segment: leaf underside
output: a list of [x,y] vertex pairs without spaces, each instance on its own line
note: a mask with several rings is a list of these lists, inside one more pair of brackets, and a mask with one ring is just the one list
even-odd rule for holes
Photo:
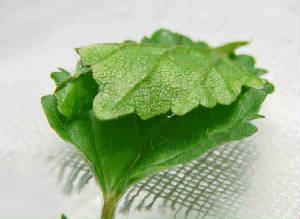
[[[212,148],[230,141],[242,139],[255,133],[258,129],[249,121],[262,117],[257,113],[266,96],[273,91],[273,85],[256,77],[266,70],[257,69],[253,58],[245,55],[235,55],[233,50],[241,44],[237,43],[228,44],[217,49],[210,49],[206,43],[192,41],[186,37],[166,30],[159,30],[149,38],[144,38],[141,44],[130,43],[122,44],[103,44],[79,49],[82,59],[75,72],[74,76],[64,78],[65,72],[56,73],[55,80],[58,86],[54,94],[42,97],[42,104],[50,125],[63,140],[71,143],[84,154],[101,188],[104,195],[120,195],[134,183],[154,173],[181,163],[187,162],[198,157]],[[169,46],[175,45],[171,51]]]

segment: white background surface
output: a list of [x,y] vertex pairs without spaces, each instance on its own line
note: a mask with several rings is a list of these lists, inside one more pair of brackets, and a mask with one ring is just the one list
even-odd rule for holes
[[[49,174],[50,165],[44,160],[53,149],[66,146],[48,126],[40,105],[40,96],[53,92],[54,86],[48,75],[58,67],[72,70],[78,58],[72,48],[98,42],[120,42],[127,39],[140,40],[142,36],[150,34],[160,26],[188,35],[196,40],[206,40],[211,46],[234,40],[252,40],[251,45],[238,51],[253,54],[257,58],[259,67],[264,67],[270,72],[266,77],[276,85],[276,91],[263,106],[262,113],[267,118],[254,122],[259,128],[259,132],[249,140],[256,145],[259,156],[254,165],[254,172],[249,181],[251,187],[245,196],[245,201],[236,214],[235,218],[299,218],[300,206],[299,193],[299,36],[299,0],[275,0],[223,1],[219,0],[201,1],[177,0],[127,1],[52,1],[30,0],[26,1],[0,0],[0,101],[0,218],[57,218],[63,211],[71,218],[96,218],[99,214],[100,194],[96,186],[92,183],[79,194],[64,196],[55,181],[55,175]],[[169,213],[149,212],[133,213],[130,217],[143,218],[170,218]]]

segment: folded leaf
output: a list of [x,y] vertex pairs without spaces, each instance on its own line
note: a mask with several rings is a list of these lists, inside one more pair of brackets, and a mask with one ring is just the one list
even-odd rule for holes
[[79,150],[83,152],[88,159],[99,174],[97,178],[101,185],[104,192],[111,194],[120,195],[133,183],[151,174],[169,167],[192,160],[215,146],[234,140],[242,139],[251,135],[258,129],[249,123],[249,119],[256,115],[267,94],[266,87],[261,90],[253,89],[249,89],[242,94],[231,106],[223,106],[219,105],[211,109],[200,106],[196,109],[182,117],[174,116],[170,118],[168,113],[148,120],[142,120],[133,114],[117,120],[107,121],[100,121],[94,117],[92,110],[87,111],[75,119],[68,121],[61,116],[58,111],[52,110],[56,108],[52,105],[57,104],[53,95],[43,97],[42,103],[49,122],[61,137],[75,145]]
[[85,68],[79,72],[76,76],[64,81],[58,86],[55,92],[55,96],[56,96],[58,104],[58,109],[62,115],[70,119],[73,118],[81,113],[85,110],[91,108],[93,100],[98,91],[98,87],[94,80],[93,81],[92,72],[88,71]]
[[149,38],[145,37],[140,44],[130,41],[119,44],[99,44],[76,49],[81,58],[72,77],[63,70],[50,75],[58,85],[54,94],[42,97],[42,105],[50,125],[62,139],[73,144],[83,155],[101,188],[104,200],[102,218],[112,218],[117,201],[128,188],[136,182],[157,172],[195,159],[205,152],[221,144],[250,136],[258,130],[250,120],[264,117],[258,114],[260,107],[267,95],[274,91],[274,86],[258,76],[266,70],[255,68],[255,59],[247,55],[235,55],[234,50],[247,42],[233,42],[212,49],[204,42],[195,42],[182,35],[161,28]]
[[183,115],[200,105],[210,108],[214,107],[217,103],[229,105],[237,98],[241,91],[241,87],[245,85],[249,87],[260,88],[263,84],[261,79],[249,73],[234,62],[228,57],[228,53],[222,51],[230,52],[244,43],[233,43],[214,49],[203,49],[187,47],[168,47],[159,45],[131,44],[102,44],[80,48],[76,50],[81,57],[83,65],[91,65],[94,78],[99,86],[99,92],[94,101],[94,110],[95,114],[99,119],[108,120],[136,112],[141,118],[145,120],[160,114],[166,113],[170,110],[177,115]]

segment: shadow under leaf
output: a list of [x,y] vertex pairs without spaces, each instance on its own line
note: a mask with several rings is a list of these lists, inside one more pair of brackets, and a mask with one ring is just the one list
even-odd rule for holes
[[[161,172],[146,179],[131,187],[128,192],[124,195],[120,205],[119,212],[126,214],[132,209],[141,210],[150,210],[153,208],[170,208],[174,213],[174,217],[205,218],[210,217],[224,218],[233,214],[239,207],[248,186],[248,178],[252,170],[251,166],[256,157],[256,151],[254,146],[248,140],[231,143],[214,149],[206,153],[200,157],[186,164],[179,165],[172,169]],[[58,180],[64,184],[64,192],[69,194],[76,189],[79,193],[93,176],[79,153],[74,149],[70,147],[66,147],[48,158],[54,162],[52,170],[58,172]]]

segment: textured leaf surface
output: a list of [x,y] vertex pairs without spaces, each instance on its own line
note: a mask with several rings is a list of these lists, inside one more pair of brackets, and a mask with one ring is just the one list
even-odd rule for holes
[[[228,54],[234,51],[234,49],[244,44],[238,42],[228,44],[215,49],[202,49],[194,47],[185,47],[144,44],[104,44],[94,45],[77,49],[78,54],[81,56],[83,64],[89,66],[91,64],[94,78],[99,86],[99,92],[94,101],[94,110],[95,114],[99,119],[108,120],[136,112],[141,118],[145,120],[157,115],[168,112],[170,110],[177,115],[183,115],[200,105],[210,108],[214,107],[217,103],[227,105],[231,104],[237,98],[241,91],[242,86],[258,88],[262,87],[263,83],[261,79],[250,73],[228,57]],[[184,44],[192,44],[192,42],[185,40],[180,40]],[[163,43],[168,45],[169,41]]]
[[164,114],[145,121],[133,114],[117,120],[107,121],[99,121],[93,114],[92,110],[87,111],[79,116],[72,120],[67,120],[57,111],[55,96],[49,95],[42,98],[42,103],[49,122],[50,124],[63,139],[72,143],[86,156],[91,163],[104,192],[111,194],[120,194],[133,183],[156,172],[175,165],[187,162],[199,156],[208,150],[216,146],[233,140],[237,140],[251,135],[258,129],[249,123],[250,120],[256,117],[260,106],[267,94],[266,87],[263,90],[249,89],[242,94],[235,103],[230,106],[223,106],[219,105],[211,109],[203,107],[199,107],[191,112],[182,117],[174,116],[170,117],[169,114]]
[[82,152],[101,187],[104,197],[120,196],[129,186],[142,179],[161,170],[195,159],[208,150],[224,143],[245,138],[255,133],[258,129],[249,121],[262,117],[257,113],[266,96],[274,90],[273,85],[259,78],[253,57],[234,54],[234,50],[246,42],[236,42],[212,49],[202,42],[194,42],[187,37],[164,30],[159,30],[149,38],[144,38],[141,45],[130,41],[122,44],[106,44],[94,45],[77,49],[82,59],[77,66],[72,77],[63,72],[55,73],[52,77],[58,85],[53,95],[47,95],[42,98],[42,104],[50,125],[64,140],[73,144],[78,150]]

